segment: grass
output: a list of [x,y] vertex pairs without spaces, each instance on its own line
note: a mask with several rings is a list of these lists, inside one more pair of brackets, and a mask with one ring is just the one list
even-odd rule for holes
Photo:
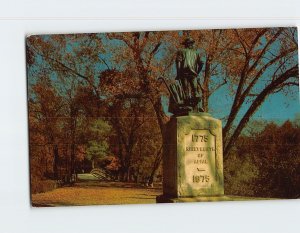
[[[156,203],[156,197],[162,194],[162,187],[149,188],[133,183],[111,182],[101,182],[89,179],[90,180],[83,180],[70,187],[64,187],[43,193],[36,194],[32,194],[32,205],[36,207],[57,206],[71,206],[94,205],[132,204],[147,204]],[[172,202],[180,202],[225,201],[238,201],[261,200],[268,200],[272,198],[263,198],[247,197],[224,195],[226,196],[212,197],[181,198],[172,200]],[[169,200],[165,201],[169,203]]]
[[145,204],[156,203],[156,196],[163,194],[161,188],[148,188],[139,186],[134,184],[122,183],[106,183],[95,181],[90,181],[88,182],[84,182],[78,183],[71,187],[64,187],[53,190],[48,192],[36,194],[32,194],[32,206],[67,206],[71,205],[75,206],[88,205],[97,205],[120,204]]

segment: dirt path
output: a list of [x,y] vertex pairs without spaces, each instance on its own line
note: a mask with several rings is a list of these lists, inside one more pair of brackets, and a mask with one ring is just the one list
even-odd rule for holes
[[149,188],[143,187],[140,185],[127,183],[115,182],[109,182],[90,181],[86,182],[80,182],[71,187],[64,187],[53,190],[45,193],[33,194],[32,197],[32,206],[61,206],[74,205],[72,206],[88,205],[129,204],[156,203],[156,196],[161,195],[162,191],[161,187]]

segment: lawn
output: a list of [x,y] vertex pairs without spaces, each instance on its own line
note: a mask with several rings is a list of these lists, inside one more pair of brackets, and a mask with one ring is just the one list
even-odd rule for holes
[[[92,178],[90,175],[80,176],[80,182],[76,183],[72,186],[59,188],[44,193],[32,194],[32,206],[38,207],[55,206],[71,206],[94,205],[128,204],[147,204],[156,203],[156,197],[162,194],[162,189],[161,185],[157,185],[152,188],[143,186],[140,184],[120,182],[101,182]],[[260,198],[225,195],[224,196],[208,197],[182,198],[173,200],[172,202],[186,202],[221,201],[235,201],[258,200],[267,200],[271,198]]]
[[66,206],[71,205],[75,206],[88,205],[92,205],[125,204],[139,204],[156,203],[156,196],[161,195],[162,191],[161,187],[149,188],[134,184],[117,182],[109,182],[90,181],[86,182],[81,182],[77,183],[73,186],[69,187],[64,187],[53,190],[48,192],[36,194],[32,194],[32,206]]

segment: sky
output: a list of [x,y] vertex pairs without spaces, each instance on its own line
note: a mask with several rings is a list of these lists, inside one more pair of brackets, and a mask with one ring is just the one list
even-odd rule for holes
[[[296,115],[296,114],[300,114],[300,110],[299,87],[294,86],[292,89],[293,91],[287,96],[280,92],[278,93],[272,94],[269,96],[267,98],[259,108],[255,114],[253,115],[252,120],[260,120],[260,119],[264,120],[273,121],[276,123],[282,123],[287,120],[294,120]],[[210,97],[209,105],[215,109],[215,111],[211,113],[217,118],[223,119],[223,117],[228,115],[232,104],[232,97],[223,97],[227,95],[224,93],[226,88],[224,88]],[[241,108],[240,117],[244,113],[246,108]]]

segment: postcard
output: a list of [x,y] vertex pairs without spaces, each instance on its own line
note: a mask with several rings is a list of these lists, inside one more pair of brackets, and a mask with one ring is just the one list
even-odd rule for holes
[[72,34],[29,35],[26,39],[30,175],[31,205],[37,207],[58,206],[164,203],[280,199],[300,198],[300,121],[298,43],[297,27],[266,28],[160,31]]

